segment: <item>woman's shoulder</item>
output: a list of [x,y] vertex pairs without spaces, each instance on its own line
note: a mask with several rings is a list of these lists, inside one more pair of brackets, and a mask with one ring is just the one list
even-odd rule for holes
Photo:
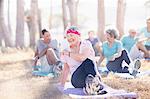
[[82,39],[81,44],[87,44],[87,45],[92,43],[88,40],[83,40]]
[[109,42],[105,41],[102,43],[102,46],[108,45],[106,44]]
[[40,38],[37,42],[38,44],[45,43],[43,41],[45,40],[42,38]]
[[115,40],[115,45],[120,46],[118,45],[122,45],[121,41],[119,40]]
[[115,43],[121,43],[121,41],[119,40],[115,40]]
[[58,44],[58,41],[56,39],[52,39],[51,42],[51,44]]

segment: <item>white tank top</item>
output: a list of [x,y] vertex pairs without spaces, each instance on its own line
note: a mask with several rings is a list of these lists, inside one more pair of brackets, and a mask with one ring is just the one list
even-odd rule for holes
[[[63,63],[67,63],[69,66],[71,74],[72,75],[77,68],[83,63],[81,62],[80,62],[68,56],[64,55],[63,56],[62,54],[61,59]],[[90,56],[86,57],[92,60],[94,60],[95,56],[95,53],[93,49],[92,45],[89,41],[85,40],[81,42],[80,47],[79,53],[81,54],[85,51],[85,47],[86,49],[89,48],[90,50],[89,55]]]

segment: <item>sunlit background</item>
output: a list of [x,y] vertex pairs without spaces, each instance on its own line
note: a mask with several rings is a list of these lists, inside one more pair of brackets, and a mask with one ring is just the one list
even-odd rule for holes
[[[62,35],[63,37],[64,32],[63,28],[62,11],[62,4],[61,0],[39,0],[39,8],[41,9],[42,23],[42,28],[50,29],[49,28],[49,23],[50,13],[52,16],[52,29],[51,29],[53,37],[56,38],[56,35]],[[142,28],[144,25],[145,27],[145,21],[148,16],[150,16],[150,11],[147,4],[147,6],[146,7],[145,2],[148,0],[126,0],[125,27],[125,31],[126,31],[131,27]],[[88,29],[89,30],[94,30],[96,33],[97,29],[97,0],[79,0],[78,11],[78,23],[82,32],[82,34],[86,39]],[[118,0],[104,0],[105,2],[105,26],[115,26],[116,21],[117,1]],[[10,12],[10,21],[13,33],[14,38],[15,37],[16,21],[16,0],[9,0],[10,4],[11,2],[10,8],[11,8],[9,12],[8,11],[5,11],[5,15],[7,16]],[[26,44],[28,44],[28,40],[29,34],[28,29],[26,23],[25,24],[25,38]],[[30,8],[30,0],[24,0],[25,10],[31,9]],[[6,5],[8,4],[8,0],[4,0]],[[5,6],[6,8],[9,6]]]

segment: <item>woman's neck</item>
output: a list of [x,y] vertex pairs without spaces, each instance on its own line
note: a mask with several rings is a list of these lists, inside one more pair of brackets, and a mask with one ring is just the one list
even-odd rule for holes
[[70,47],[73,53],[74,52],[79,52],[81,42],[80,41],[75,44],[70,46]]
[[114,40],[113,40],[108,43],[109,47],[112,47],[113,43],[116,41]]
[[50,42],[50,40],[44,40],[44,44],[45,42],[46,44]]

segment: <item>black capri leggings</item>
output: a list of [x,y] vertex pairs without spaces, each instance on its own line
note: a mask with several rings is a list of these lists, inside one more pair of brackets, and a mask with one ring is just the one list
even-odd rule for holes
[[120,73],[129,73],[128,67],[126,65],[123,69],[122,64],[123,60],[129,65],[131,62],[126,51],[127,50],[123,50],[121,56],[117,58],[113,61],[109,61],[106,66],[109,71]]
[[85,87],[85,80],[89,73],[90,74],[94,76],[96,75],[96,73],[93,61],[87,58],[84,62],[83,60],[83,62],[76,70],[73,74],[71,78],[71,82],[74,87],[77,88],[81,88]]

